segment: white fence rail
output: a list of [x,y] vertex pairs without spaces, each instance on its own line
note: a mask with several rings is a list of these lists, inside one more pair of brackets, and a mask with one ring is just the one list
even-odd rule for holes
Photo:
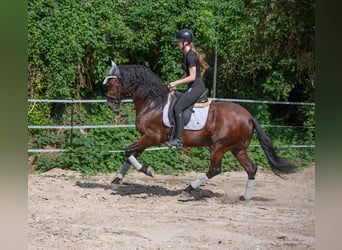
[[[239,99],[219,98],[212,98],[214,102],[215,101],[227,101],[243,103],[253,103],[274,104],[293,105],[314,106],[315,104],[316,103],[299,102],[275,101],[257,100]],[[68,100],[48,99],[28,99],[28,102],[37,103],[104,103],[107,101],[105,100],[78,100],[72,99]],[[132,100],[130,99],[125,99],[121,101],[124,102],[132,102]]]
[[[133,128],[136,126],[134,124],[112,125],[75,125],[66,125],[56,126],[46,125],[42,126],[28,125],[28,129],[70,129],[71,131],[74,129],[91,129],[98,128],[102,129],[111,128]],[[245,103],[256,103],[269,104],[292,105],[311,106],[315,106],[315,103],[299,102],[281,102],[273,101],[255,100],[239,99],[213,98],[214,101],[226,101]],[[68,103],[72,104],[81,103],[105,103],[107,100],[77,100],[73,99],[69,100],[47,99],[28,99],[28,103]],[[65,149],[28,149],[28,153],[54,153],[65,152]],[[315,129],[315,127],[305,126],[290,126],[268,125],[260,125],[263,127],[272,127],[295,128],[302,128]],[[282,145],[281,148],[315,148],[315,145]],[[153,147],[145,150],[162,150],[169,149],[168,147]],[[117,153],[122,153],[125,151],[120,149],[121,150],[113,150],[108,152]],[[132,102],[132,99],[125,99],[121,102]],[[261,145],[249,145],[252,147],[258,147]]]

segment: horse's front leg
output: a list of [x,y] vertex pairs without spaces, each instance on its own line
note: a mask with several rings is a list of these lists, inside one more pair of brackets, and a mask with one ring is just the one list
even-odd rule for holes
[[111,183],[111,184],[116,185],[121,184],[122,181],[128,171],[131,166],[131,163],[127,160],[123,165],[118,175],[114,179]]
[[154,169],[151,167],[146,167],[141,165],[133,154],[132,154],[128,157],[128,161],[137,169],[135,170],[142,172],[151,177],[155,176],[154,175]]
[[119,173],[115,179],[110,183],[115,184],[120,184],[131,166],[133,165],[137,171],[143,172],[144,173],[149,176],[153,177],[154,173],[154,169],[151,167],[146,167],[141,165],[136,158],[137,157],[148,147],[149,147],[151,142],[145,137],[141,137],[137,142],[131,145],[125,149],[125,153],[127,158],[127,160],[123,165]]

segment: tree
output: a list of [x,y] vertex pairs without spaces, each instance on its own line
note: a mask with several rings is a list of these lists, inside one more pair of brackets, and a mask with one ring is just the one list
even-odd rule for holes
[[[279,100],[312,101],[314,89],[314,57],[314,14],[315,4],[313,0],[264,0],[260,1],[224,0],[190,0],[186,1],[174,0],[112,1],[104,0],[94,1],[60,0],[56,1],[30,0],[28,12],[29,16],[28,29],[29,46],[28,50],[29,70],[28,92],[30,97],[49,98],[99,98],[103,96],[103,89],[100,83],[106,74],[110,60],[114,59],[119,63],[138,63],[147,65],[166,82],[176,79],[182,74],[179,65],[181,53],[177,48],[173,39],[177,31],[182,28],[192,29],[195,34],[196,47],[205,54],[208,62],[213,67],[214,54],[217,53],[219,63],[217,96],[222,97]],[[212,84],[212,67],[204,78],[209,89]]]

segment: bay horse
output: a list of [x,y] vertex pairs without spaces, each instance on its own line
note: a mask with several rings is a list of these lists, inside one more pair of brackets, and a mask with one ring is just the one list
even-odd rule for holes
[[[209,108],[207,120],[203,128],[199,130],[184,130],[183,137],[183,141],[184,147],[209,147],[210,151],[210,166],[207,173],[190,183],[182,192],[191,197],[191,192],[210,179],[221,173],[221,164],[223,156],[227,151],[231,152],[242,166],[246,172],[248,177],[245,192],[240,198],[240,200],[251,200],[255,177],[257,170],[257,165],[249,158],[247,151],[255,129],[259,141],[273,172],[277,175],[286,174],[295,172],[296,167],[286,161],[278,156],[270,138],[265,134],[257,120],[243,107],[233,102],[213,102]],[[163,108],[167,101],[170,91],[158,76],[147,67],[142,65],[116,65],[113,60],[108,76],[104,79],[103,84],[107,84],[107,91],[106,98],[108,107],[114,112],[120,105],[121,100],[126,96],[130,95],[133,101],[136,112],[136,128],[141,136],[136,142],[126,148],[125,152],[127,159],[116,178],[111,183],[113,186],[121,183],[129,168],[133,165],[137,170],[142,172],[149,176],[153,176],[153,168],[143,166],[138,162],[137,157],[147,148],[153,146],[159,146],[165,142],[170,128],[164,125],[162,119]]]

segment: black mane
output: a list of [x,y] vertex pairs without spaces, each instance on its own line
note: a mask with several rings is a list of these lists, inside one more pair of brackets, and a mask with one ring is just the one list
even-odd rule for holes
[[167,86],[163,85],[162,80],[153,72],[147,67],[142,65],[119,65],[120,77],[124,89],[126,93],[134,94],[135,97],[146,101],[150,100],[155,105],[161,107],[166,103],[169,90]]

